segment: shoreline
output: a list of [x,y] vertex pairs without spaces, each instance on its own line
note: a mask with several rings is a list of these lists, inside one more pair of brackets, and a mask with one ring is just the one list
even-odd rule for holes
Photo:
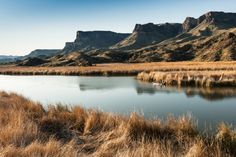
[[182,71],[186,72],[191,71],[222,71],[220,72],[236,71],[236,60],[231,62],[167,62],[145,63],[139,63],[131,64],[133,63],[128,64],[124,63],[102,64],[98,64],[93,66],[87,67],[78,67],[74,66],[68,67],[24,67],[9,65],[10,66],[2,65],[0,67],[0,74],[3,75],[54,75],[77,76],[136,76],[142,72],[147,72],[156,71],[163,72]]
[[159,86],[165,86],[186,87],[194,87],[213,88],[230,87],[235,88],[236,86],[236,71],[192,71],[184,72],[186,71],[174,72],[158,72],[154,71],[152,72],[142,72],[138,74],[137,79],[146,82],[153,82],[154,85]]
[[174,117],[170,116],[166,120],[154,119],[147,119],[134,113],[127,117],[115,114],[107,113],[91,109],[85,109],[79,106],[69,108],[69,107],[61,105],[55,106],[50,106],[47,110],[40,104],[27,99],[19,95],[12,93],[0,92],[0,111],[1,115],[0,120],[0,154],[4,156],[22,156],[43,155],[62,156],[66,154],[68,156],[112,156],[116,153],[116,156],[129,156],[134,157],[140,154],[147,156],[164,156],[169,153],[172,156],[235,156],[236,133],[234,129],[228,125],[221,123],[215,133],[211,135],[202,133],[198,131],[196,122],[189,116]]

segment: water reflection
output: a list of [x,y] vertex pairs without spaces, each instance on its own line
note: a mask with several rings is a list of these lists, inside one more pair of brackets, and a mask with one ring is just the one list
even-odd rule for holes
[[[120,88],[133,87],[136,83],[137,82],[133,79],[128,78],[130,77],[124,78],[114,77],[80,77],[82,78],[78,78],[78,82],[79,88],[81,91],[94,90],[106,90]],[[96,78],[96,81],[94,81],[95,79]]]
[[236,88],[192,88],[188,87],[188,88],[167,87],[161,87],[153,86],[152,84],[138,81],[134,79],[126,78],[121,79],[118,77],[114,78],[108,77],[97,77],[95,82],[93,78],[89,78],[84,77],[86,78],[79,78],[78,81],[79,87],[81,91],[98,90],[106,90],[122,88],[134,87],[138,95],[144,94],[148,94],[153,95],[156,93],[185,93],[186,96],[190,98],[191,97],[198,96],[206,100],[211,101],[217,101],[222,100],[228,98],[232,98],[236,97]]
[[128,115],[132,112],[144,113],[145,118],[151,118],[155,117],[164,118],[169,114],[177,116],[190,113],[198,120],[200,127],[210,124],[215,125],[222,121],[232,124],[236,124],[236,107],[235,103],[236,99],[236,89],[212,89],[190,88],[158,88],[149,83],[140,82],[131,77],[87,77],[65,76],[5,76],[0,75],[0,90],[18,93],[34,101],[40,102],[44,105],[60,103],[72,106],[75,105],[81,105],[86,108],[95,108],[107,112],[120,113],[118,114]]
[[235,98],[236,96],[236,88],[215,88],[211,89],[199,88],[188,88],[184,90],[186,91],[185,92],[188,97],[194,96],[197,95],[207,100],[211,101],[215,101],[222,100],[228,98]]

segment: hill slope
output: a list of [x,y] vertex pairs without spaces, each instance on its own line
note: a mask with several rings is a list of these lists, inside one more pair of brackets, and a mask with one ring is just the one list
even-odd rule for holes
[[227,61],[236,60],[236,13],[213,12],[209,12],[197,18],[189,17],[181,24],[175,23],[156,24],[150,23],[143,25],[138,24],[136,25],[132,34],[124,34],[106,31],[100,31],[86,32],[78,31],[76,39],[74,42],[67,43],[64,49],[57,55],[43,61],[41,65],[50,66],[79,65],[90,65],[100,63],[127,62],[129,63],[134,62],[150,62],[173,61]]

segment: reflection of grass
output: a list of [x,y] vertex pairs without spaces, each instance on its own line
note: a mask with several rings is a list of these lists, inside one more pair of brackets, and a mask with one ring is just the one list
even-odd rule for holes
[[171,62],[165,63],[167,62],[162,62],[160,63],[149,63],[127,64],[120,64],[122,63],[114,64],[99,64],[94,66],[88,67],[52,67],[26,67],[4,66],[0,66],[0,74],[17,75],[89,75],[93,76],[104,75],[110,75],[114,76],[117,75],[121,76],[132,75],[134,76],[143,71],[149,71],[147,72],[154,71],[209,71],[235,71],[236,69],[236,62]]
[[203,71],[199,72],[193,71],[190,71],[186,72],[152,72],[148,73],[144,72],[138,74],[138,79],[141,80],[151,82],[156,82],[166,86],[180,86],[203,87],[236,87],[236,72],[234,71]]
[[190,157],[195,156],[236,156],[235,146],[236,140],[236,133],[225,124],[220,125],[216,135],[210,136],[203,135],[197,131],[195,122],[189,116],[185,116],[178,118],[170,117],[165,121],[157,120],[146,120],[142,117],[134,113],[129,117],[125,117],[92,110],[86,110],[80,107],[69,108],[62,106],[50,106],[47,111],[40,105],[15,94],[8,94],[1,91],[0,96],[0,156],[19,156],[21,157],[34,156],[123,156],[186,156]]

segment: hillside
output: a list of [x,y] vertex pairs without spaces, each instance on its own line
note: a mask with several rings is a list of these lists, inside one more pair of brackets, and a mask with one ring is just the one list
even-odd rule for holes
[[37,49],[35,50],[31,52],[29,52],[31,53],[23,57],[27,57],[34,58],[34,57],[43,58],[51,57],[55,55],[61,51],[60,49]]
[[191,60],[196,61],[230,61],[236,59],[236,39],[235,41],[236,33],[236,13],[210,12],[205,14],[197,19],[187,17],[183,25],[184,33],[173,38],[164,41],[158,44],[145,47],[132,53],[135,54],[130,58],[129,62],[139,62],[162,61],[187,61]]
[[112,63],[116,62],[127,63],[148,62],[175,61],[229,61],[236,60],[236,13],[213,12],[209,12],[197,18],[191,17],[187,17],[182,24],[174,23],[156,24],[150,23],[142,25],[138,24],[135,26],[134,31],[130,34],[125,34],[106,31],[96,31],[88,32],[78,31],[75,41],[67,43],[63,50],[56,54],[57,55],[42,61],[42,66],[63,66],[90,65],[100,63]]
[[18,61],[19,56],[5,55],[0,55],[0,64],[3,64],[16,61],[17,59]]

